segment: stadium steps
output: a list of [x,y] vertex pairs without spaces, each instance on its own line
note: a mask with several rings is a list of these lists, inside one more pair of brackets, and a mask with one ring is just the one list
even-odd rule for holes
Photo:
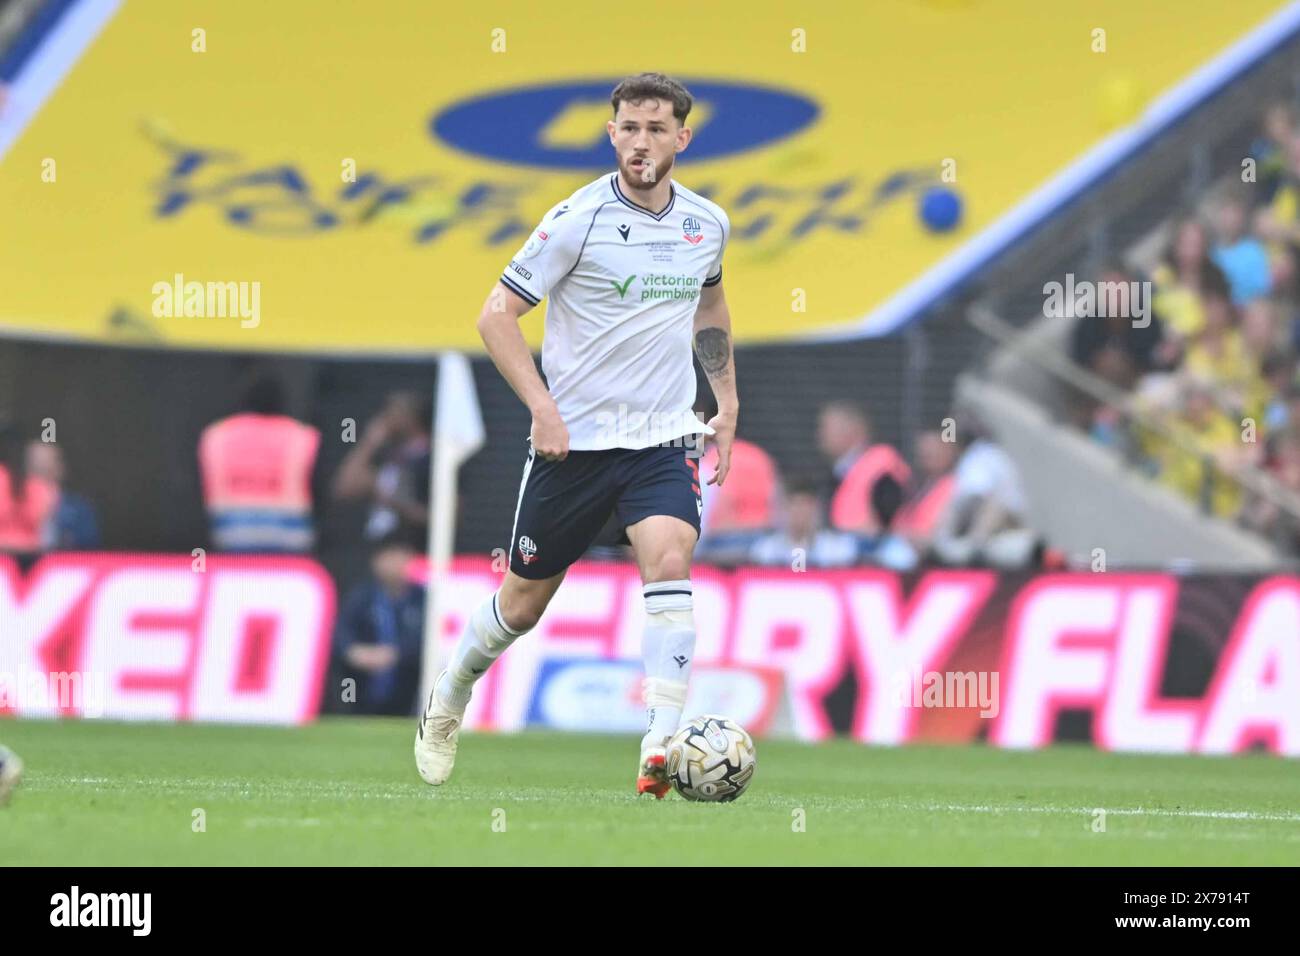
[[1049,545],[1065,551],[1077,566],[1092,566],[1097,548],[1103,549],[1107,571],[1128,566],[1167,566],[1175,555],[1178,562],[1204,569],[1265,572],[1293,562],[1264,541],[1229,522],[1201,514],[1192,502],[1132,471],[1119,455],[1052,417],[1043,407],[1010,387],[969,374],[958,380],[958,402],[978,415],[1019,467],[1029,502],[1031,524],[1043,532]]
[[[1049,423],[1056,432],[1066,431],[1093,455],[1110,461],[1104,470],[1124,475],[1124,483],[1115,485],[1117,495],[1125,485],[1141,490],[1136,494],[1168,503],[1167,516],[1197,527],[1196,534],[1153,534],[1151,542],[1123,551],[1144,557],[1123,558],[1137,562],[1168,561],[1172,555],[1199,565],[1246,570],[1256,568],[1261,555],[1268,555],[1268,562],[1296,567],[1296,559],[1273,546],[1261,536],[1229,522],[1207,516],[1180,495],[1132,471],[1120,456],[1066,425],[1068,391],[1060,374],[1041,358],[1048,354],[1067,364],[1074,318],[1069,316],[1037,316],[1018,328],[1013,342],[1001,342],[986,358],[989,381],[1003,384],[994,402],[1014,401]],[[1123,252],[1124,263],[1139,275],[1148,275],[1158,262],[1176,218],[1169,215],[1134,239]],[[1224,175],[1208,187],[1194,205],[1194,212],[1205,218],[1218,199],[1236,180]],[[1123,524],[1138,519],[1127,528],[1141,528],[1151,513],[1121,508],[1125,520],[1115,523],[1115,533],[1124,541],[1128,533]],[[1058,540],[1045,523],[1039,526],[1049,531],[1049,541],[1075,555],[1077,536],[1069,520],[1060,529],[1066,536]],[[1023,458],[1012,451],[1023,471],[1039,471],[1043,463],[1031,450]],[[1082,488],[1083,499],[1063,496],[1061,500],[1086,500],[1094,489]],[[959,392],[975,381],[977,389],[985,387],[974,379],[957,385]],[[1050,524],[1060,518],[1053,511],[1043,516]],[[1256,480],[1266,480],[1262,472],[1252,468]],[[1220,530],[1200,534],[1200,529],[1216,527]],[[1100,527],[1111,528],[1108,519]]]

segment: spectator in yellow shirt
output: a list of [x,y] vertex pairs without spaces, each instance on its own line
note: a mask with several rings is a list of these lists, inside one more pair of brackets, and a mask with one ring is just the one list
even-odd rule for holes
[[1163,262],[1152,273],[1155,290],[1152,303],[1154,311],[1160,315],[1171,333],[1186,340],[1201,332],[1204,322],[1201,293],[1207,282],[1217,279],[1226,284],[1222,271],[1211,261],[1207,231],[1200,219],[1186,218],[1176,222]]
[[1274,260],[1286,263],[1288,272],[1293,274],[1297,251],[1300,250],[1300,135],[1292,132],[1284,143],[1284,165],[1268,205],[1260,209],[1255,216],[1255,232],[1268,244],[1270,253]]
[[1192,378],[1184,382],[1182,415],[1173,424],[1174,429],[1194,451],[1187,451],[1171,442],[1160,442],[1161,480],[1194,502],[1202,502],[1205,491],[1205,481],[1209,482],[1209,502],[1211,514],[1226,518],[1235,516],[1241,507],[1242,499],[1240,487],[1231,477],[1249,460],[1247,446],[1243,441],[1241,428],[1215,406],[1213,390],[1206,382]]
[[1294,136],[1295,125],[1293,111],[1287,101],[1276,101],[1266,109],[1263,121],[1263,134],[1252,144],[1250,152],[1257,164],[1256,177],[1264,203],[1271,201],[1285,175],[1287,164],[1287,144]]
[[1201,296],[1204,320],[1203,328],[1193,339],[1187,350],[1184,362],[1184,370],[1194,378],[1209,382],[1217,393],[1220,406],[1235,413],[1245,414],[1248,404],[1256,394],[1259,366],[1247,350],[1237,323],[1236,311],[1230,300],[1227,285],[1214,279],[1203,288]]
[[1267,297],[1251,301],[1241,311],[1240,328],[1242,343],[1253,371],[1246,388],[1244,409],[1246,414],[1265,426],[1271,404],[1290,384],[1285,357],[1289,350],[1279,317],[1277,303]]

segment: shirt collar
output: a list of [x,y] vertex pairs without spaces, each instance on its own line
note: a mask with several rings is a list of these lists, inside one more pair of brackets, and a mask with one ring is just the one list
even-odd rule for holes
[[658,220],[662,220],[673,208],[676,196],[674,184],[670,180],[670,199],[662,210],[656,213],[649,210],[631,201],[622,190],[619,184],[619,176],[617,172],[611,175],[610,181],[611,187],[617,199],[625,205]]

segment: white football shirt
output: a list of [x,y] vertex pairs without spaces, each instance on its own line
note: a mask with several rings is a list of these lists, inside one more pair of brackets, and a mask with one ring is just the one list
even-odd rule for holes
[[534,306],[548,296],[541,362],[550,392],[569,431],[571,450],[648,447],[692,435],[713,433],[692,412],[697,386],[692,361],[693,321],[702,288],[720,283],[722,259],[730,228],[728,218],[718,205],[671,181],[670,198],[662,210],[654,213],[633,203],[622,191],[615,172],[588,184],[548,212],[502,274],[501,282]]

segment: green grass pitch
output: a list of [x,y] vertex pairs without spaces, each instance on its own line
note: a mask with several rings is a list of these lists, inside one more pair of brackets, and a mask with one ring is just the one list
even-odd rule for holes
[[[636,738],[538,733],[463,736],[456,774],[444,788],[428,788],[417,777],[411,752],[414,721],[329,719],[302,729],[189,725],[0,721],[0,740],[22,755],[27,766],[24,782],[0,816],[0,864],[56,865],[401,864],[625,864],[629,865],[852,864],[1070,864],[1215,865],[1300,863],[1300,764],[1263,755],[1228,758],[1116,755],[1070,745],[1034,752],[1006,752],[980,746],[876,748],[841,740],[818,746],[759,740],[757,774],[749,791],[734,804],[691,804],[674,794],[662,802],[633,794]],[[194,832],[200,809],[205,830]]]

